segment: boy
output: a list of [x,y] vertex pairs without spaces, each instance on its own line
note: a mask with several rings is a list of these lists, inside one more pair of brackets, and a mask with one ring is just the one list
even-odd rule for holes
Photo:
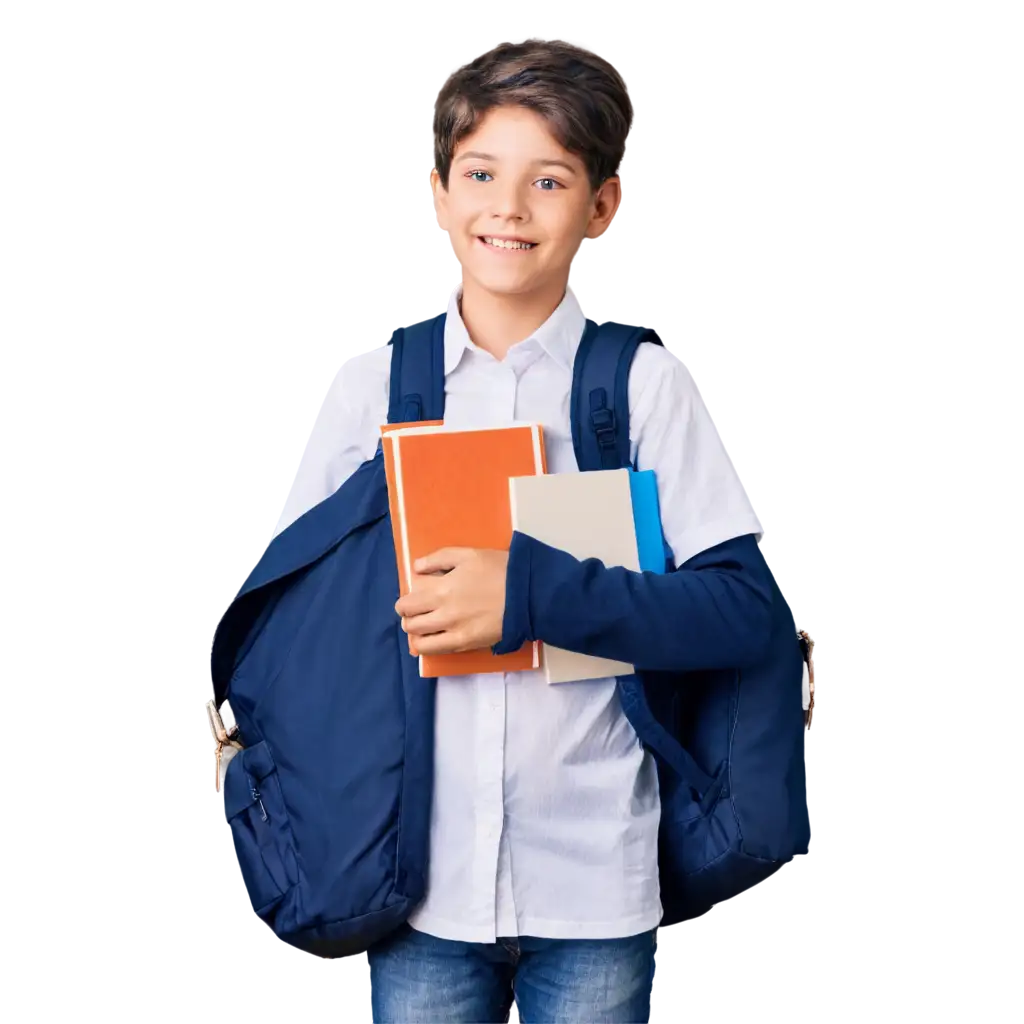
[[[524,1021],[647,1022],[661,906],[658,871],[659,794],[656,767],[622,712],[614,677],[548,686],[539,670],[437,679],[434,776],[427,896],[404,925],[369,950],[374,1021],[508,1021],[513,998]],[[565,42],[533,40],[501,45],[452,74],[436,99],[435,166],[430,175],[436,213],[462,266],[462,280],[450,296],[444,332],[445,421],[479,424],[531,419],[544,426],[549,473],[578,471],[568,425],[573,361],[586,319],[568,283],[571,261],[583,240],[604,234],[621,200],[617,171],[633,115],[625,84],[607,61]],[[723,540],[763,532],[688,371],[666,348],[646,343],[637,350],[628,379],[631,455],[638,468],[656,470],[664,531],[677,565]],[[510,621],[514,553],[451,548],[421,560],[416,591],[396,602],[403,626],[424,653],[519,646]],[[373,457],[387,415],[391,348],[385,345],[346,361],[330,386],[276,532],[335,491],[361,463]]]

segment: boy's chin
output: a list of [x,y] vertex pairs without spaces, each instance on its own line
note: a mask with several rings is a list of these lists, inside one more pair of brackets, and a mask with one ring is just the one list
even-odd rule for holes
[[525,275],[521,273],[517,274],[510,272],[497,272],[486,269],[482,271],[477,267],[471,267],[464,265],[463,270],[464,276],[471,277],[479,288],[494,295],[504,295],[508,296],[521,295],[535,292],[542,278],[535,274]]

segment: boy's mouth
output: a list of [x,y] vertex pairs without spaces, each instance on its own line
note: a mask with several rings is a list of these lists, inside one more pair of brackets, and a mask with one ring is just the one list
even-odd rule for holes
[[523,253],[531,251],[537,247],[539,243],[533,243],[518,241],[514,242],[496,238],[492,238],[492,236],[477,236],[478,242],[490,251],[500,253]]

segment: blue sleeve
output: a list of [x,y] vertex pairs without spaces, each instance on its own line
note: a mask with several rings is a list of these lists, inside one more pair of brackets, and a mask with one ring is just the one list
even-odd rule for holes
[[771,640],[773,580],[753,534],[736,537],[697,553],[671,573],[638,572],[619,567],[606,567],[598,558],[580,559],[516,530],[510,545],[502,639],[491,648],[495,654],[510,653],[533,639],[579,653],[629,662],[638,669],[670,671],[742,667],[758,662]]

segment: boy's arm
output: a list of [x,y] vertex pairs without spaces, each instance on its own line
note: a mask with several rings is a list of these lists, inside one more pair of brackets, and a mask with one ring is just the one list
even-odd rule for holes
[[773,589],[770,574],[758,547],[763,531],[701,396],[685,365],[665,347],[642,343],[635,354],[628,381],[632,459],[638,470],[654,469],[663,531],[678,569],[666,574],[632,572],[620,567],[607,568],[597,559],[580,560],[524,534],[514,534],[507,571],[505,632],[494,653],[518,649],[527,639],[538,639],[569,650],[630,662],[640,668],[672,670],[739,666],[755,657],[767,642]]
[[598,558],[582,560],[518,531],[513,534],[506,580],[506,601],[502,640],[491,648],[495,654],[508,653],[535,639],[569,650],[630,663],[638,669],[674,671],[745,666],[757,661],[768,643],[772,616],[770,574],[753,534],[733,538],[697,554],[672,573],[635,572],[621,567],[606,568]]

